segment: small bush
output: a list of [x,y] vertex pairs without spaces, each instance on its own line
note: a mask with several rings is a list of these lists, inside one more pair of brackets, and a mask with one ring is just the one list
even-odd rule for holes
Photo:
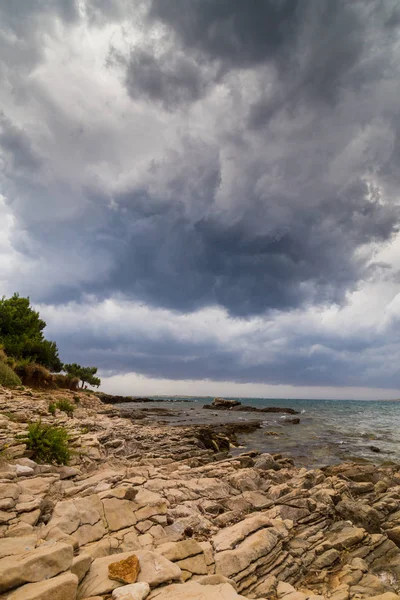
[[78,390],[79,382],[79,378],[61,374],[53,375],[53,379],[54,383],[58,388],[67,389],[74,391]]
[[7,387],[13,388],[21,386],[21,380],[17,374],[4,362],[0,362],[0,385]]
[[57,408],[55,403],[51,402],[48,406],[48,412],[52,415],[54,416],[56,412],[56,408]]
[[15,371],[19,376],[23,384],[31,387],[42,388],[49,388],[53,387],[53,377],[47,369],[41,365],[31,362],[27,359],[17,362],[15,367]]
[[61,399],[56,403],[55,407],[64,412],[70,417],[74,416],[73,415],[73,411],[75,410],[75,405],[71,403],[70,403],[68,399]]
[[78,395],[74,395],[73,398],[75,402],[79,404],[80,402],[80,396]]
[[71,454],[68,443],[69,439],[68,432],[62,427],[58,427],[42,423],[40,420],[29,424],[26,436],[20,436],[21,441],[26,444],[28,449],[32,452],[32,458],[38,462],[42,463],[61,464],[68,464]]

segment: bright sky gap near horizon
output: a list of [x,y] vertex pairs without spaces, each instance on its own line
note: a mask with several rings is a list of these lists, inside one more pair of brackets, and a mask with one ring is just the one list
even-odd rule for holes
[[105,391],[123,394],[164,394],[376,399],[400,397],[400,3],[396,0],[33,0],[27,2],[0,0],[0,295],[27,294],[48,324],[45,337],[56,341],[63,361],[98,366]]

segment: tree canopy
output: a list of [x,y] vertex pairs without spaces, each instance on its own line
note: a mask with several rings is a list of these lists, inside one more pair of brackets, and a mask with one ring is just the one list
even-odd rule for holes
[[45,321],[40,318],[39,313],[30,306],[30,297],[24,298],[15,293],[12,297],[7,299],[3,296],[0,300],[0,343],[4,348],[7,355],[18,360],[27,359],[42,365],[54,372],[60,372],[63,366],[58,355],[58,349],[56,343],[45,339],[43,331],[46,326]]
[[85,383],[87,383],[92,386],[99,387],[101,382],[100,378],[96,377],[97,369],[96,367],[83,367],[75,363],[70,364],[64,364],[63,369],[70,377],[78,377],[82,383],[82,388],[84,387]]

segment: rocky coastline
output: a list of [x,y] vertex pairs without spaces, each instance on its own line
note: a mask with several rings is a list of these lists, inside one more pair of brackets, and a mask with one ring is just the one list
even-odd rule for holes
[[[273,600],[347,600],[369,598],[400,600],[400,466],[348,463],[312,470],[297,467],[289,457],[252,451],[231,456],[231,445],[237,443],[238,425],[173,427],[148,423],[102,402],[96,395],[85,393],[21,391],[0,390],[0,600],[200,600],[268,599]],[[64,426],[69,432],[74,455],[68,467],[32,462],[21,437],[32,420]],[[66,397],[76,405],[71,417],[58,410],[49,415],[49,402]],[[241,426],[259,428],[259,420]]]

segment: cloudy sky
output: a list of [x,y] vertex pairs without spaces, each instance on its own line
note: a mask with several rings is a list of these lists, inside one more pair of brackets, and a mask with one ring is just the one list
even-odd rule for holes
[[394,398],[400,396],[400,5],[393,0],[0,0],[0,293],[28,295],[48,323],[47,336],[58,343],[62,360],[99,366],[106,391],[130,394],[170,393],[288,397]]

